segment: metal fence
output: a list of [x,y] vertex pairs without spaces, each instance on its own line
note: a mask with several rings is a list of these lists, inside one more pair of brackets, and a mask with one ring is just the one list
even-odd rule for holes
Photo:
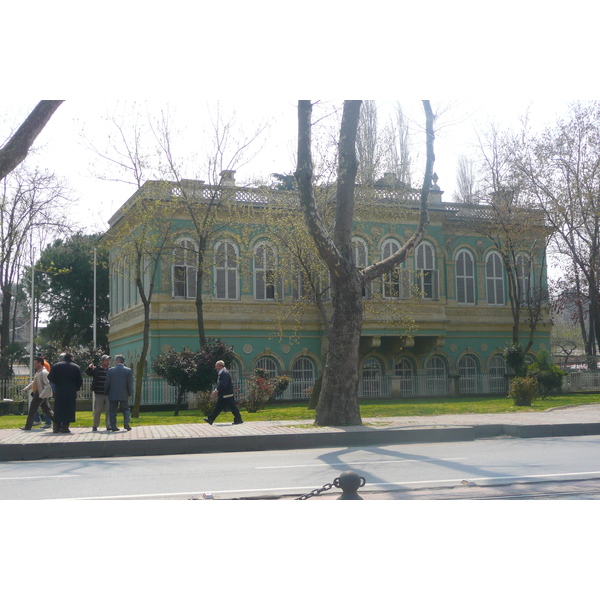
[[563,391],[572,392],[581,392],[600,391],[600,371],[584,371],[582,372],[567,373],[566,377],[563,378]]

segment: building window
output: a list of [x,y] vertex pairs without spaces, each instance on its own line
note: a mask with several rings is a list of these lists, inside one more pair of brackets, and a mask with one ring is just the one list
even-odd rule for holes
[[519,300],[522,304],[526,304],[531,298],[531,261],[529,257],[523,254],[517,255],[516,263],[516,267],[518,282],[518,286]]
[[495,253],[492,253],[488,255],[486,262],[486,275],[487,301],[489,305],[505,305],[504,287],[504,283],[502,263],[499,255]]
[[255,364],[255,369],[261,369],[267,372],[270,377],[276,377],[278,374],[278,367],[277,362],[273,359],[267,356],[263,356],[258,359]]
[[238,268],[239,261],[236,247],[231,242],[222,242],[217,245],[215,255],[215,295],[217,299],[234,300],[238,300],[238,283],[239,279]]
[[[352,240],[353,258],[353,262],[357,269],[362,269],[368,265],[368,247],[364,240],[355,236]],[[369,284],[363,287],[363,297],[367,298],[372,296],[371,291],[371,285]]]
[[506,372],[506,363],[503,357],[499,355],[495,355],[490,361],[489,366],[490,390],[491,393],[502,393],[506,392],[506,380],[505,376]]
[[380,396],[382,387],[382,368],[380,363],[377,359],[369,358],[364,361],[361,380],[361,396]]
[[307,390],[313,386],[315,381],[315,369],[312,361],[304,356],[295,360],[292,367],[292,394],[293,398],[302,398],[307,396]]
[[402,358],[395,364],[395,375],[400,377],[400,392],[402,396],[410,396],[414,394],[414,381],[413,374],[414,376],[413,367],[411,361],[406,358]]
[[427,242],[423,242],[417,247],[415,261],[419,288],[423,298],[435,300],[439,299],[438,282],[438,272],[435,268],[435,252],[432,245]]
[[470,253],[465,250],[460,250],[457,255],[455,264],[456,271],[457,302],[461,304],[475,304],[475,288],[474,265],[473,259]]
[[426,390],[428,394],[439,395],[447,394],[448,384],[448,380],[446,372],[446,367],[444,362],[440,357],[434,356],[429,358],[426,365]]
[[466,355],[461,358],[458,365],[459,369],[459,392],[467,394],[477,392],[477,362],[472,356]]
[[283,287],[281,277],[277,277],[276,273],[277,261],[274,250],[269,246],[265,244],[261,244],[255,248],[254,259],[254,277],[255,299],[260,300],[266,300],[283,299]]
[[[406,298],[410,297],[410,283],[409,279],[410,275],[403,263],[393,268],[391,272],[386,273],[383,277],[383,298]],[[400,244],[395,240],[387,240],[382,247],[382,261],[395,253],[400,249]]]
[[190,240],[183,240],[178,242],[173,253],[173,296],[179,298],[196,298],[197,263],[197,254],[195,246]]

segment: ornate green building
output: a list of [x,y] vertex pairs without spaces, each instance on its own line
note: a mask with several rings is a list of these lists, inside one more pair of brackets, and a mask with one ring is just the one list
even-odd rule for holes
[[[112,354],[123,353],[130,365],[139,361],[145,313],[133,279],[133,259],[123,252],[123,240],[135,235],[134,210],[159,199],[171,210],[169,236],[160,253],[149,253],[142,260],[146,270],[143,289],[149,291],[152,256],[160,256],[153,279],[154,287],[150,305],[149,360],[173,346],[176,350],[199,348],[196,306],[196,274],[198,239],[188,208],[196,203],[200,215],[217,205],[206,247],[205,271],[201,286],[206,334],[234,346],[237,361],[229,367],[235,379],[242,383],[258,367],[293,378],[287,397],[304,398],[323,368],[327,345],[323,316],[314,302],[306,305],[287,335],[278,335],[277,327],[285,308],[297,302],[303,274],[294,273],[266,224],[265,213],[274,202],[286,197],[291,211],[295,208],[294,193],[236,186],[232,172],[226,172],[222,187],[187,180],[176,184],[147,181],[109,221],[111,300],[109,340]],[[361,396],[387,397],[437,395],[457,393],[499,393],[507,390],[503,349],[512,340],[513,316],[509,299],[509,280],[498,248],[478,225],[493,217],[485,206],[441,202],[443,192],[434,184],[429,203],[430,222],[425,239],[399,269],[365,290],[363,330],[361,344]],[[394,253],[412,233],[418,220],[419,191],[383,181],[368,190],[356,190],[362,204],[355,223],[354,248],[357,267],[369,264]],[[539,252],[529,257],[526,242],[515,266],[523,305],[535,289],[546,286],[545,262]],[[550,323],[544,311],[530,353],[549,348]],[[528,324],[521,324],[523,338],[529,334]],[[398,320],[398,308],[406,315]],[[290,228],[289,236],[298,235]]]

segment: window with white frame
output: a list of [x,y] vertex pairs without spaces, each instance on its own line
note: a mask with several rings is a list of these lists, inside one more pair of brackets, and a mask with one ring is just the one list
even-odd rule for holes
[[395,375],[400,377],[400,391],[403,396],[413,395],[414,391],[414,379],[413,377],[414,373],[413,366],[410,360],[406,358],[402,358],[395,364]]
[[176,245],[173,255],[173,266],[172,270],[173,276],[173,296],[180,298],[196,298],[197,260],[197,252],[194,243],[188,240],[180,240]]
[[276,361],[272,358],[267,356],[263,356],[258,359],[255,364],[255,369],[261,369],[267,372],[270,377],[276,377],[278,374],[278,366]]
[[269,246],[265,244],[259,244],[255,249],[253,262],[254,266],[254,279],[255,299],[260,300],[266,300],[283,299],[283,289],[282,278],[277,276],[276,272],[277,262],[275,251]]
[[497,253],[493,252],[488,255],[486,261],[486,277],[487,301],[489,305],[505,305],[503,268],[501,258]]
[[300,357],[295,360],[292,366],[292,396],[295,398],[301,398],[307,396],[307,390],[313,386],[315,381],[315,368],[313,363],[308,357]]
[[216,299],[235,300],[239,299],[239,273],[238,269],[239,261],[237,249],[235,245],[230,242],[223,241],[216,246],[215,253],[215,295]]
[[477,389],[477,363],[474,357],[465,354],[460,360],[458,365],[459,369],[459,391],[462,393],[476,393]]
[[448,381],[445,362],[439,356],[433,356],[428,359],[426,365],[426,389],[428,394],[433,394],[437,395],[447,393]]
[[436,268],[435,251],[432,245],[428,242],[422,242],[417,248],[415,258],[415,262],[417,275],[418,285],[423,298],[435,300],[439,299],[439,293],[438,272]]
[[361,396],[377,396],[381,395],[382,383],[382,370],[381,363],[376,358],[369,358],[364,361],[363,365],[361,381]]
[[516,266],[519,290],[519,301],[524,304],[530,299],[531,291],[531,260],[526,254],[518,254],[516,261]]
[[[383,298],[406,298],[410,297],[410,275],[403,263],[393,268],[391,272],[386,273],[383,277]],[[382,249],[382,261],[395,253],[400,249],[399,241],[391,239],[384,242]]]
[[503,357],[499,355],[496,355],[491,358],[489,365],[490,391],[492,393],[504,393],[506,390],[506,380],[505,376],[506,372],[506,363]]
[[[352,241],[353,257],[353,263],[357,268],[362,269],[368,265],[368,248],[366,242],[361,238],[357,237],[353,237]],[[369,283],[367,286],[363,287],[363,297],[371,297],[371,287]]]
[[455,266],[456,270],[456,286],[457,302],[461,304],[475,304],[475,283],[474,262],[471,253],[466,250],[460,250],[456,256]]

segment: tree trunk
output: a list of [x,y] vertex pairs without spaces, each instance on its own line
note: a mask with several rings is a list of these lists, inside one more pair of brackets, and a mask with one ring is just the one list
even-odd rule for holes
[[332,283],[332,300],[333,310],[327,359],[324,371],[321,392],[317,407],[315,424],[323,426],[332,425],[362,425],[358,400],[359,370],[359,349],[363,318],[362,295],[362,279],[356,274]]
[[[10,376],[9,369],[10,370],[8,358],[4,350],[10,342],[10,316],[12,295],[8,287],[3,290],[3,295],[1,305],[1,316],[2,320],[0,328],[0,347],[3,351],[0,355],[0,379],[5,379]],[[33,326],[33,321],[30,325]]]
[[180,387],[178,391],[178,392],[174,416],[179,416],[179,412],[181,404],[182,404],[183,398],[185,396],[185,392],[183,387]]
[[142,298],[144,307],[144,322],[142,348],[139,359],[136,366],[136,371],[134,397],[134,405],[132,409],[132,417],[139,418],[140,409],[146,363],[149,349],[150,312],[150,302]]

